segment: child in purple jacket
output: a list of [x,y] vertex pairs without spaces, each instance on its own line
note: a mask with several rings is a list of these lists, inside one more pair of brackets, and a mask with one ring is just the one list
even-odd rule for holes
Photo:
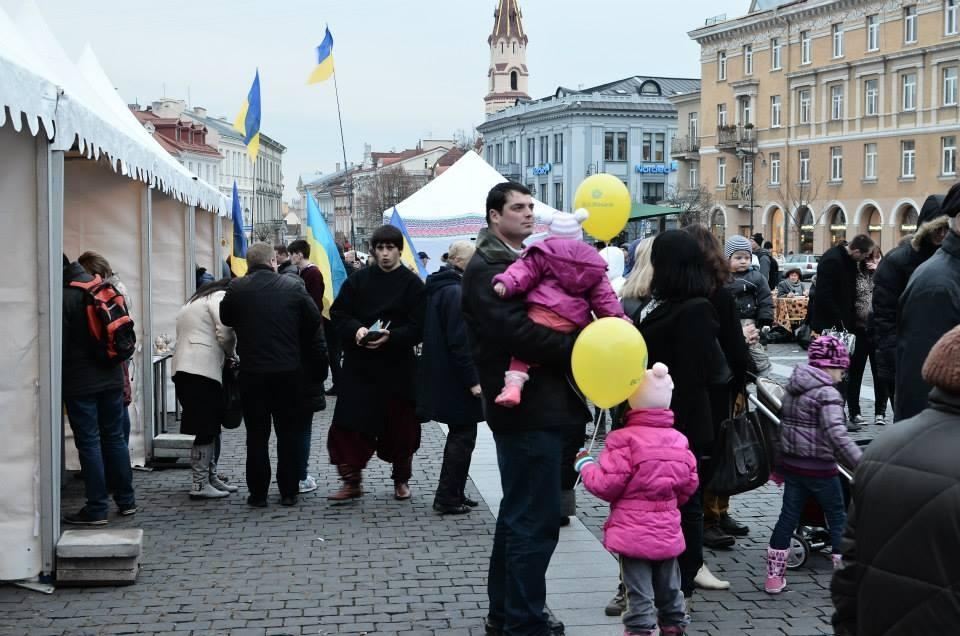
[[855,468],[861,457],[861,450],[848,436],[843,409],[843,399],[836,387],[850,363],[848,351],[840,340],[831,336],[821,336],[810,344],[808,350],[808,364],[800,364],[795,368],[787,385],[781,411],[781,427],[779,439],[779,470],[784,482],[782,509],[767,550],[767,572],[765,587],[767,593],[778,594],[786,588],[785,571],[791,537],[798,526],[804,505],[809,498],[814,497],[823,509],[830,532],[834,569],[841,566],[840,542],[846,522],[846,513],[837,462],[838,457],[849,468]]
[[686,502],[698,487],[696,463],[685,436],[674,428],[673,412],[669,408],[673,390],[673,382],[664,363],[656,363],[645,375],[645,380],[630,399],[624,427],[607,435],[605,449],[596,461],[583,450],[578,454],[575,466],[589,492],[610,503],[610,514],[604,526],[604,546],[611,552],[619,555],[627,602],[623,618],[626,635],[652,635],[658,624],[662,635],[683,634],[689,621],[686,614],[677,558],[685,549],[679,506]]
[[[580,209],[573,214],[555,213],[549,224],[549,237],[526,248],[519,258],[502,273],[493,278],[495,291],[502,299],[525,293],[529,317],[536,323],[564,333],[571,333],[588,325],[593,319],[591,312],[598,318],[613,316],[626,317],[606,274],[607,265],[594,248],[583,242],[581,224],[588,216],[588,211]],[[519,405],[523,386],[529,378],[530,364],[512,358],[505,376],[505,386],[494,402],[506,408]]]

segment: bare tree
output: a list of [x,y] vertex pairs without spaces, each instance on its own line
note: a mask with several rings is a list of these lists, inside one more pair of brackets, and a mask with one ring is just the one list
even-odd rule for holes
[[787,251],[790,244],[791,226],[795,228],[796,235],[799,236],[808,210],[812,221],[812,225],[818,225],[827,211],[825,210],[817,216],[815,202],[817,201],[822,183],[822,178],[810,179],[804,182],[793,182],[790,178],[785,178],[777,190],[777,202],[787,221],[784,225],[783,249]]
[[483,142],[481,137],[477,135],[475,131],[468,132],[464,129],[459,129],[453,133],[452,138],[454,142],[454,146],[459,149],[465,151],[473,150],[478,152],[482,147]]
[[378,169],[357,177],[356,185],[356,217],[358,221],[358,234],[366,234],[383,223],[382,213],[411,195],[427,183],[428,176],[411,174],[404,170],[401,166]]
[[679,209],[679,220],[681,227],[695,224],[707,224],[709,220],[709,215],[714,205],[714,200],[708,188],[703,185],[695,187],[682,188],[678,186],[674,186],[667,191],[664,201],[668,206]]

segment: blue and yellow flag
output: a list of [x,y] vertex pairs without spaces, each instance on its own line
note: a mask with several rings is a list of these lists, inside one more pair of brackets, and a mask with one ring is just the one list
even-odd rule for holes
[[399,229],[403,235],[404,243],[401,255],[401,261],[410,269],[419,273],[420,277],[424,279],[428,276],[425,267],[418,257],[418,253],[407,230],[403,221],[395,207],[394,207],[389,224]]
[[234,123],[234,129],[244,135],[244,143],[247,148],[247,152],[251,162],[255,163],[259,148],[260,142],[261,105],[259,71],[257,70],[254,80],[247,97]]
[[240,200],[238,192],[237,183],[234,181],[232,196],[232,219],[233,223],[232,248],[230,258],[230,266],[232,273],[236,276],[243,276],[247,271],[247,264],[246,260],[247,244],[246,237],[243,230],[243,219]]
[[330,319],[330,308],[347,276],[345,268],[338,251],[333,237],[312,195],[307,192],[307,200],[306,239],[310,247],[311,260],[318,268],[323,276],[324,284],[323,306],[321,310],[324,317]]
[[324,38],[316,50],[317,54],[317,64],[308,79],[308,84],[320,83],[330,78],[334,71],[334,61],[332,52],[333,44],[333,39],[328,27]]

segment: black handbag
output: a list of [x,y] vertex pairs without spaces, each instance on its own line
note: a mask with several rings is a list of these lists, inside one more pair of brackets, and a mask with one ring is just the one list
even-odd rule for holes
[[222,385],[224,401],[224,416],[222,426],[227,429],[235,429],[239,427],[241,423],[243,415],[242,410],[240,386],[239,379],[239,366],[228,361],[223,367],[222,380]]
[[755,413],[749,411],[737,416],[732,416],[721,424],[711,460],[711,470],[712,474],[706,489],[717,495],[730,496],[756,489],[766,483],[771,472],[768,443]]

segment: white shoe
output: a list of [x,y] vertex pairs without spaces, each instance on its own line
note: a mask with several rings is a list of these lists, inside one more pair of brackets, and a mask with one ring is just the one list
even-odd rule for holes
[[730,583],[719,579],[711,573],[707,565],[704,563],[699,570],[694,580],[694,585],[702,589],[713,590],[726,590],[730,588]]
[[299,494],[308,493],[314,491],[319,487],[314,477],[308,474],[306,478],[299,482]]

